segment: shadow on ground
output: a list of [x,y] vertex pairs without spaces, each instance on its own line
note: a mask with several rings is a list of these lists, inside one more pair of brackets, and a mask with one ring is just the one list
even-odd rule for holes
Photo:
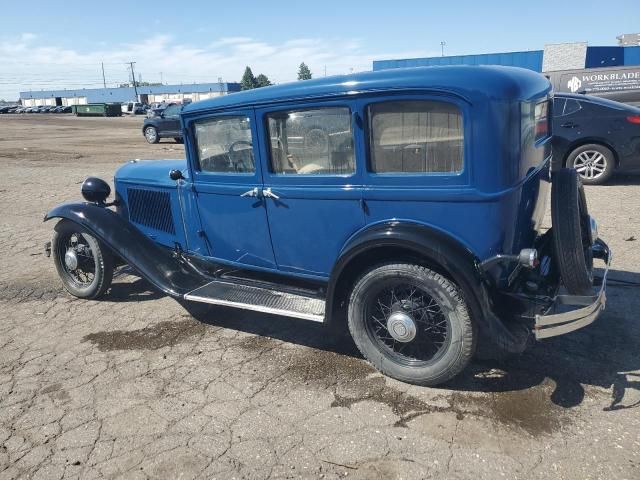
[[[498,361],[474,361],[463,373],[443,387],[458,392],[478,392],[491,393],[522,392],[528,394],[519,396],[518,404],[524,404],[532,393],[538,394],[542,385],[548,401],[561,408],[571,408],[580,405],[585,397],[585,386],[594,386],[613,390],[611,402],[602,409],[609,411],[640,407],[640,379],[640,354],[639,329],[633,312],[640,312],[640,296],[631,294],[630,289],[640,286],[640,273],[610,271],[611,280],[608,290],[609,306],[596,323],[576,332],[536,343],[522,354]],[[347,363],[336,360],[338,356],[345,356],[354,360],[362,358],[344,327],[328,327],[285,317],[189,302],[181,302],[186,311],[202,324],[237,330],[267,338],[300,345],[337,355],[330,356],[338,366]],[[133,301],[158,298],[160,294],[151,293],[149,284],[139,279],[131,283],[115,284],[108,297],[109,301]],[[312,359],[309,368],[314,368]]]

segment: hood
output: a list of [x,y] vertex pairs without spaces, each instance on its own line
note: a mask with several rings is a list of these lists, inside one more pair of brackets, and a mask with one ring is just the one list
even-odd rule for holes
[[124,182],[159,186],[172,187],[176,187],[176,181],[169,179],[169,171],[176,169],[181,170],[186,180],[189,176],[186,160],[132,160],[121,167],[116,172],[114,178],[114,182]]

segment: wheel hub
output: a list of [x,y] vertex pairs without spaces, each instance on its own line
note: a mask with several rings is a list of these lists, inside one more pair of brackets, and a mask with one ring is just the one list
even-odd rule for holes
[[67,250],[64,257],[65,265],[66,265],[68,269],[72,271],[77,269],[78,267],[78,259],[76,251],[73,249],[67,249]]
[[416,335],[416,326],[414,320],[407,314],[401,311],[396,311],[391,314],[387,320],[387,329],[394,340],[405,343],[412,341]]

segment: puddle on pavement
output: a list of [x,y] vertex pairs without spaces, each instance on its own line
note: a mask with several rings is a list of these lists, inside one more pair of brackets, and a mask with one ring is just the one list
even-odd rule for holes
[[[388,386],[386,380],[369,364],[362,359],[329,351],[313,349],[278,349],[279,354],[289,354],[287,371],[284,377],[289,381],[297,384],[310,385],[324,390],[331,389],[335,390],[332,407],[349,407],[363,401],[373,401],[388,406],[399,419],[394,426],[407,428],[410,421],[418,417],[434,413],[453,413],[459,421],[468,416],[482,417],[506,426],[520,428],[534,436],[550,434],[560,429],[568,420],[567,411],[550,400],[555,387],[554,383],[544,379],[536,385],[512,390],[504,389],[509,382],[508,376],[492,371],[500,391],[478,393],[471,384],[470,391],[446,391],[431,398],[431,403]],[[234,344],[241,348],[253,351],[273,350],[280,343],[270,338],[255,336]]]
[[169,346],[173,346],[193,337],[201,337],[207,330],[207,325],[191,320],[182,320],[178,321],[167,321],[154,324],[138,330],[120,330],[96,332],[83,337],[83,341],[88,341],[96,345],[100,351],[127,350],[153,350]]

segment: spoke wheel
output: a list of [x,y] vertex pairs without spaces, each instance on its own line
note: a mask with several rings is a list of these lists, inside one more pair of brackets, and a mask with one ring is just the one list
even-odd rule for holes
[[71,233],[58,244],[58,254],[64,258],[63,267],[70,280],[76,284],[79,288],[87,288],[94,281],[96,272],[96,265],[94,255],[88,242],[82,233]]
[[94,299],[105,293],[110,286],[113,274],[113,256],[97,239],[77,224],[68,220],[62,220],[56,225],[52,242],[52,250],[56,268],[66,290],[76,297]]
[[366,319],[368,332],[372,338],[391,359],[406,365],[416,365],[433,363],[441,356],[450,340],[450,326],[448,318],[443,314],[443,307],[429,293],[419,286],[400,280],[384,287],[378,292],[372,292],[367,301]]
[[475,347],[475,333],[467,307],[458,287],[447,278],[423,266],[403,263],[389,263],[372,269],[364,274],[354,285],[349,301],[348,322],[350,333],[363,356],[384,374],[399,380],[420,385],[437,385],[452,378],[465,368],[473,355]]

